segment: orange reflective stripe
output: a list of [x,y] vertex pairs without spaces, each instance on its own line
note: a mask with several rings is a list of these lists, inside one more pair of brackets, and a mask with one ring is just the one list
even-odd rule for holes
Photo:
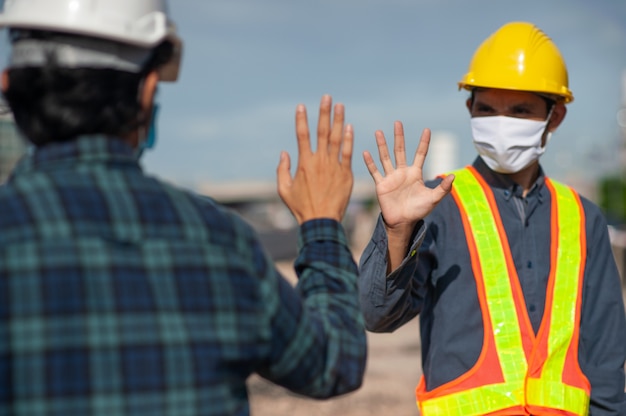
[[[585,258],[584,211],[576,193],[566,186],[547,180],[552,202],[552,225],[551,236],[552,266],[547,292],[546,308],[538,336],[534,336],[502,222],[491,190],[475,170],[470,167],[455,172],[456,179],[451,193],[459,208],[466,236],[482,312],[485,332],[483,350],[475,366],[464,375],[427,393],[423,377],[416,391],[418,403],[423,416],[443,415],[526,414],[533,413],[571,415],[584,415],[587,411],[589,399],[588,382],[580,370],[577,360],[578,328]],[[498,374],[490,379],[483,376],[486,372]],[[565,384],[563,375],[568,375],[569,381]]]

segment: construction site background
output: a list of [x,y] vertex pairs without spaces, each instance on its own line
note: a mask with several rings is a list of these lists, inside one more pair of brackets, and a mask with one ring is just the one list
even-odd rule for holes
[[[356,392],[332,400],[318,401],[299,397],[256,376],[252,376],[248,382],[252,415],[291,416],[328,416],[332,415],[353,416],[383,415],[406,416],[418,416],[419,412],[416,405],[414,391],[422,375],[418,318],[389,334],[368,333],[368,362],[363,386]],[[256,229],[266,249],[275,260],[277,268],[294,285],[296,280],[292,265],[296,254],[297,226],[291,215],[277,196],[274,182],[248,182],[239,183],[203,184],[195,185],[196,191],[210,196],[236,211]],[[357,263],[378,218],[378,211],[373,184],[369,179],[356,181],[352,199],[343,224],[349,236],[352,251]],[[6,180],[18,159],[27,151],[27,146],[17,133],[10,114],[0,114],[0,184]],[[616,261],[619,269],[626,301],[626,231],[616,227],[608,227]],[[585,196],[594,201],[594,188],[587,183],[569,183]]]

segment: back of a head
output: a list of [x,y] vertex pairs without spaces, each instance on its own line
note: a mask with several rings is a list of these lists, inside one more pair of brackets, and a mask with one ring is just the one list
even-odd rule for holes
[[182,44],[170,19],[165,0],[129,1],[125,0],[7,0],[0,18],[0,28],[9,28],[12,51],[7,72],[8,88],[3,92],[18,125],[26,137],[37,145],[58,141],[65,141],[86,134],[122,135],[136,128],[142,117],[138,99],[143,80],[150,71],[158,71],[160,81],[176,81],[178,74]]
[[458,84],[460,88],[471,90],[475,88],[494,88],[533,92],[552,97],[566,104],[574,99],[568,85],[568,74],[566,65],[559,50],[552,40],[540,29],[531,23],[523,22],[512,22],[504,25],[491,35],[476,49],[466,74]]

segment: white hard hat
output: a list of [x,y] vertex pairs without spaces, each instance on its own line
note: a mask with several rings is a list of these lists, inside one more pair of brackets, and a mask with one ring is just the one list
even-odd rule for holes
[[176,29],[169,17],[166,0],[5,0],[4,8],[0,16],[0,28],[39,30],[86,36],[113,41],[141,48],[152,49],[164,41],[170,41],[174,46],[174,55],[171,61],[162,68],[161,79],[165,81],[173,81],[177,78],[182,46],[182,42],[176,33]]

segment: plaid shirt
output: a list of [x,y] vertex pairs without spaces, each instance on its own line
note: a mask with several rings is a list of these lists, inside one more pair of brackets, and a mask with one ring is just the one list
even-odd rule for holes
[[357,271],[340,225],[332,220],[314,220],[301,225],[299,243],[300,253],[295,265],[300,281],[295,289],[279,275],[248,224],[210,199],[180,190],[143,174],[130,146],[117,139],[94,136],[67,143],[46,145],[21,162],[7,184],[0,188],[0,415],[105,415],[249,415],[245,380],[253,371],[299,394],[322,398],[352,391],[360,385],[365,365],[366,341],[358,305],[356,282]]

